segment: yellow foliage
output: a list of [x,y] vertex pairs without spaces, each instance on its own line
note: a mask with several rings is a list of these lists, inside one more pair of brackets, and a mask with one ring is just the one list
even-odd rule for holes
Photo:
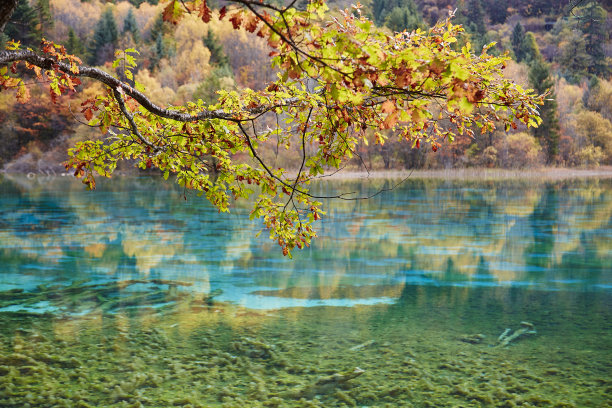
[[612,120],[612,82],[601,79],[599,84],[594,90],[589,99],[589,107],[600,112],[603,117],[609,120]]
[[176,58],[173,65],[175,69],[176,80],[179,85],[190,83],[198,83],[202,81],[211,70],[209,63],[211,53],[204,45],[201,41],[195,41],[189,46],[185,48],[179,46],[180,52]]
[[150,71],[146,69],[141,69],[135,76],[136,81],[143,85],[145,88],[147,95],[150,95],[151,100],[158,104],[167,105],[175,99],[175,93],[173,89],[164,85],[156,78],[151,75]]
[[[575,115],[576,119],[576,133],[578,137],[590,145],[600,148],[602,157],[598,164],[603,161],[608,162],[612,162],[612,123],[597,112],[584,110]],[[599,157],[598,154],[592,157]]]
[[569,84],[563,77],[556,83],[555,90],[560,118],[564,118],[565,116],[577,111],[583,107],[582,98],[583,100],[584,91],[580,86]]
[[533,136],[526,132],[511,133],[504,139],[498,142],[497,149],[499,151],[506,156],[504,161],[511,166],[520,168],[525,167],[534,167],[542,164],[542,148]]
[[530,88],[528,81],[528,68],[526,64],[517,63],[513,60],[507,61],[507,65],[504,71],[504,75],[511,80],[516,83],[520,85],[524,88]]
[[50,4],[53,14],[55,24],[61,23],[60,27],[72,27],[77,35],[83,39],[91,35],[99,18],[100,19],[104,4],[97,0],[92,0],[88,2],[83,2],[79,0],[51,0]]

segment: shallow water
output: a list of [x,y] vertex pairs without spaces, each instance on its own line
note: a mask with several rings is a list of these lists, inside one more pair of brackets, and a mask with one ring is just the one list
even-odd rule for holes
[[[0,406],[345,406],[612,406],[612,181],[594,179],[540,183],[512,180],[485,183],[435,180],[409,180],[393,191],[365,201],[331,202],[314,245],[288,259],[263,235],[254,237],[261,227],[248,221],[248,208],[233,208],[230,215],[220,215],[201,199],[153,179],[117,179],[90,193],[71,178],[36,179],[0,178]],[[393,185],[393,181],[322,183],[314,188],[323,193],[354,191],[360,196]],[[508,328],[508,334],[526,332],[504,346],[497,338]]]

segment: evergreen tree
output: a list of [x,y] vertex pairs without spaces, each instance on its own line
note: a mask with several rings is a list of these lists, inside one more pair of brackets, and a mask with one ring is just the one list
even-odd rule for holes
[[79,56],[83,58],[86,50],[82,42],[78,36],[77,36],[72,27],[70,27],[68,34],[68,38],[65,45],[68,53]]
[[558,35],[561,40],[559,46],[559,52],[555,58],[558,63],[565,78],[572,83],[578,83],[587,74],[587,70],[590,64],[590,57],[586,50],[585,38],[580,30],[575,30],[567,27]]
[[155,42],[153,58],[152,56],[151,61],[151,68],[154,69],[158,66],[162,58],[166,57],[165,56],[163,40],[163,36],[161,32],[158,32]]
[[111,8],[107,8],[96,25],[89,49],[90,55],[89,64],[101,64],[113,58],[118,38],[118,30]]
[[524,59],[527,63],[531,63],[531,62],[541,58],[541,56],[537,42],[535,36],[532,32],[527,32],[524,39],[523,46],[523,51]]
[[380,26],[385,25],[394,31],[412,30],[423,25],[422,17],[419,12],[416,5],[413,0],[374,0],[372,4],[372,11],[375,23]]
[[130,33],[134,42],[139,44],[140,40],[140,35],[136,20],[132,8],[130,8],[126,17],[124,21],[123,31],[122,32],[123,34]]
[[203,39],[204,44],[209,50],[211,54],[210,60],[211,64],[216,64],[219,68],[228,67],[229,69],[229,59],[224,52],[223,47],[218,40],[218,39],[212,31],[211,29],[208,29],[207,35]]
[[485,14],[482,5],[481,0],[469,0],[467,5],[466,12],[466,16],[469,26],[471,32],[476,35],[481,37],[486,34],[485,18]]
[[542,93],[549,89],[552,90],[540,110],[542,121],[539,127],[533,129],[533,134],[545,150],[547,155],[547,162],[552,163],[559,151],[559,135],[560,131],[558,118],[557,105],[553,91],[554,83],[551,76],[550,67],[541,57],[534,59],[531,64],[528,75],[530,84],[537,93]]
[[516,61],[519,62],[523,61],[525,58],[525,32],[523,26],[518,21],[513,30],[511,37],[511,42]]
[[50,8],[49,0],[36,0],[35,5],[35,10],[37,14],[37,28],[40,33],[44,37],[48,36],[50,29],[54,27],[54,22],[52,14]]
[[609,40],[609,34],[606,28],[607,12],[596,1],[592,0],[586,6],[581,9],[581,13],[579,27],[584,34],[585,40],[585,51],[590,57],[590,62],[588,65],[588,72],[592,74],[602,76],[606,75],[610,72],[610,68],[606,61],[603,45]]
[[41,39],[41,33],[36,23],[37,19],[37,13],[30,5],[28,0],[20,0],[4,30],[5,40],[11,39],[16,41],[20,41],[23,47],[33,47],[38,45]]
[[160,33],[162,36],[171,32],[170,24],[163,21],[162,14],[159,14],[156,18],[150,31],[149,41],[156,42]]
[[505,4],[496,0],[490,0],[486,5],[486,9],[490,17],[491,24],[502,24],[506,21],[508,13],[507,8]]
[[385,26],[395,32],[400,32],[405,30],[410,31],[423,27],[423,22],[422,18],[418,12],[414,3],[411,1],[406,3],[403,7],[394,7],[385,19]]

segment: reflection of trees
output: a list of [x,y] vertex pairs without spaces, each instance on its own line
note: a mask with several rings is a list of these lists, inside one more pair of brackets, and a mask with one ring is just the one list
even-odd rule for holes
[[[555,246],[555,238],[558,225],[559,214],[558,213],[559,201],[558,193],[552,184],[546,184],[544,191],[532,214],[529,217],[529,222],[531,226],[533,234],[533,243],[527,246],[524,253],[526,265],[541,268],[548,268],[551,264],[551,255]],[[533,273],[541,273],[540,270],[533,271],[528,269],[528,274]]]
[[[39,184],[23,179],[0,182],[4,201],[0,232],[0,259],[6,272],[40,274],[23,267],[27,265],[42,265],[73,279],[83,279],[91,273],[127,278],[145,274],[151,277],[183,278],[206,281],[204,286],[216,289],[220,281],[277,288],[298,287],[317,287],[319,293],[330,293],[330,288],[346,285],[399,285],[407,275],[415,282],[421,279],[444,284],[450,281],[460,284],[492,279],[500,281],[586,279],[605,279],[606,264],[611,264],[608,245],[612,206],[610,181],[585,181],[542,184],[513,181],[498,183],[459,182],[429,179],[409,180],[393,191],[367,200],[326,202],[328,210],[312,248],[296,252],[294,261],[284,258],[276,245],[254,234],[258,227],[249,222],[242,208],[233,208],[230,215],[220,216],[195,196],[183,201],[181,190],[153,179],[119,179],[103,185],[94,193],[85,192],[80,184],[63,178]],[[320,182],[314,190],[327,195],[354,191],[356,196],[365,196],[395,183],[388,180]],[[29,218],[34,229],[24,229]]]

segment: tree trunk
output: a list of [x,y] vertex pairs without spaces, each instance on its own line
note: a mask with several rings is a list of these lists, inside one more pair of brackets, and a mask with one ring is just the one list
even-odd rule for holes
[[0,33],[3,33],[6,23],[8,22],[16,7],[19,0],[0,0]]

